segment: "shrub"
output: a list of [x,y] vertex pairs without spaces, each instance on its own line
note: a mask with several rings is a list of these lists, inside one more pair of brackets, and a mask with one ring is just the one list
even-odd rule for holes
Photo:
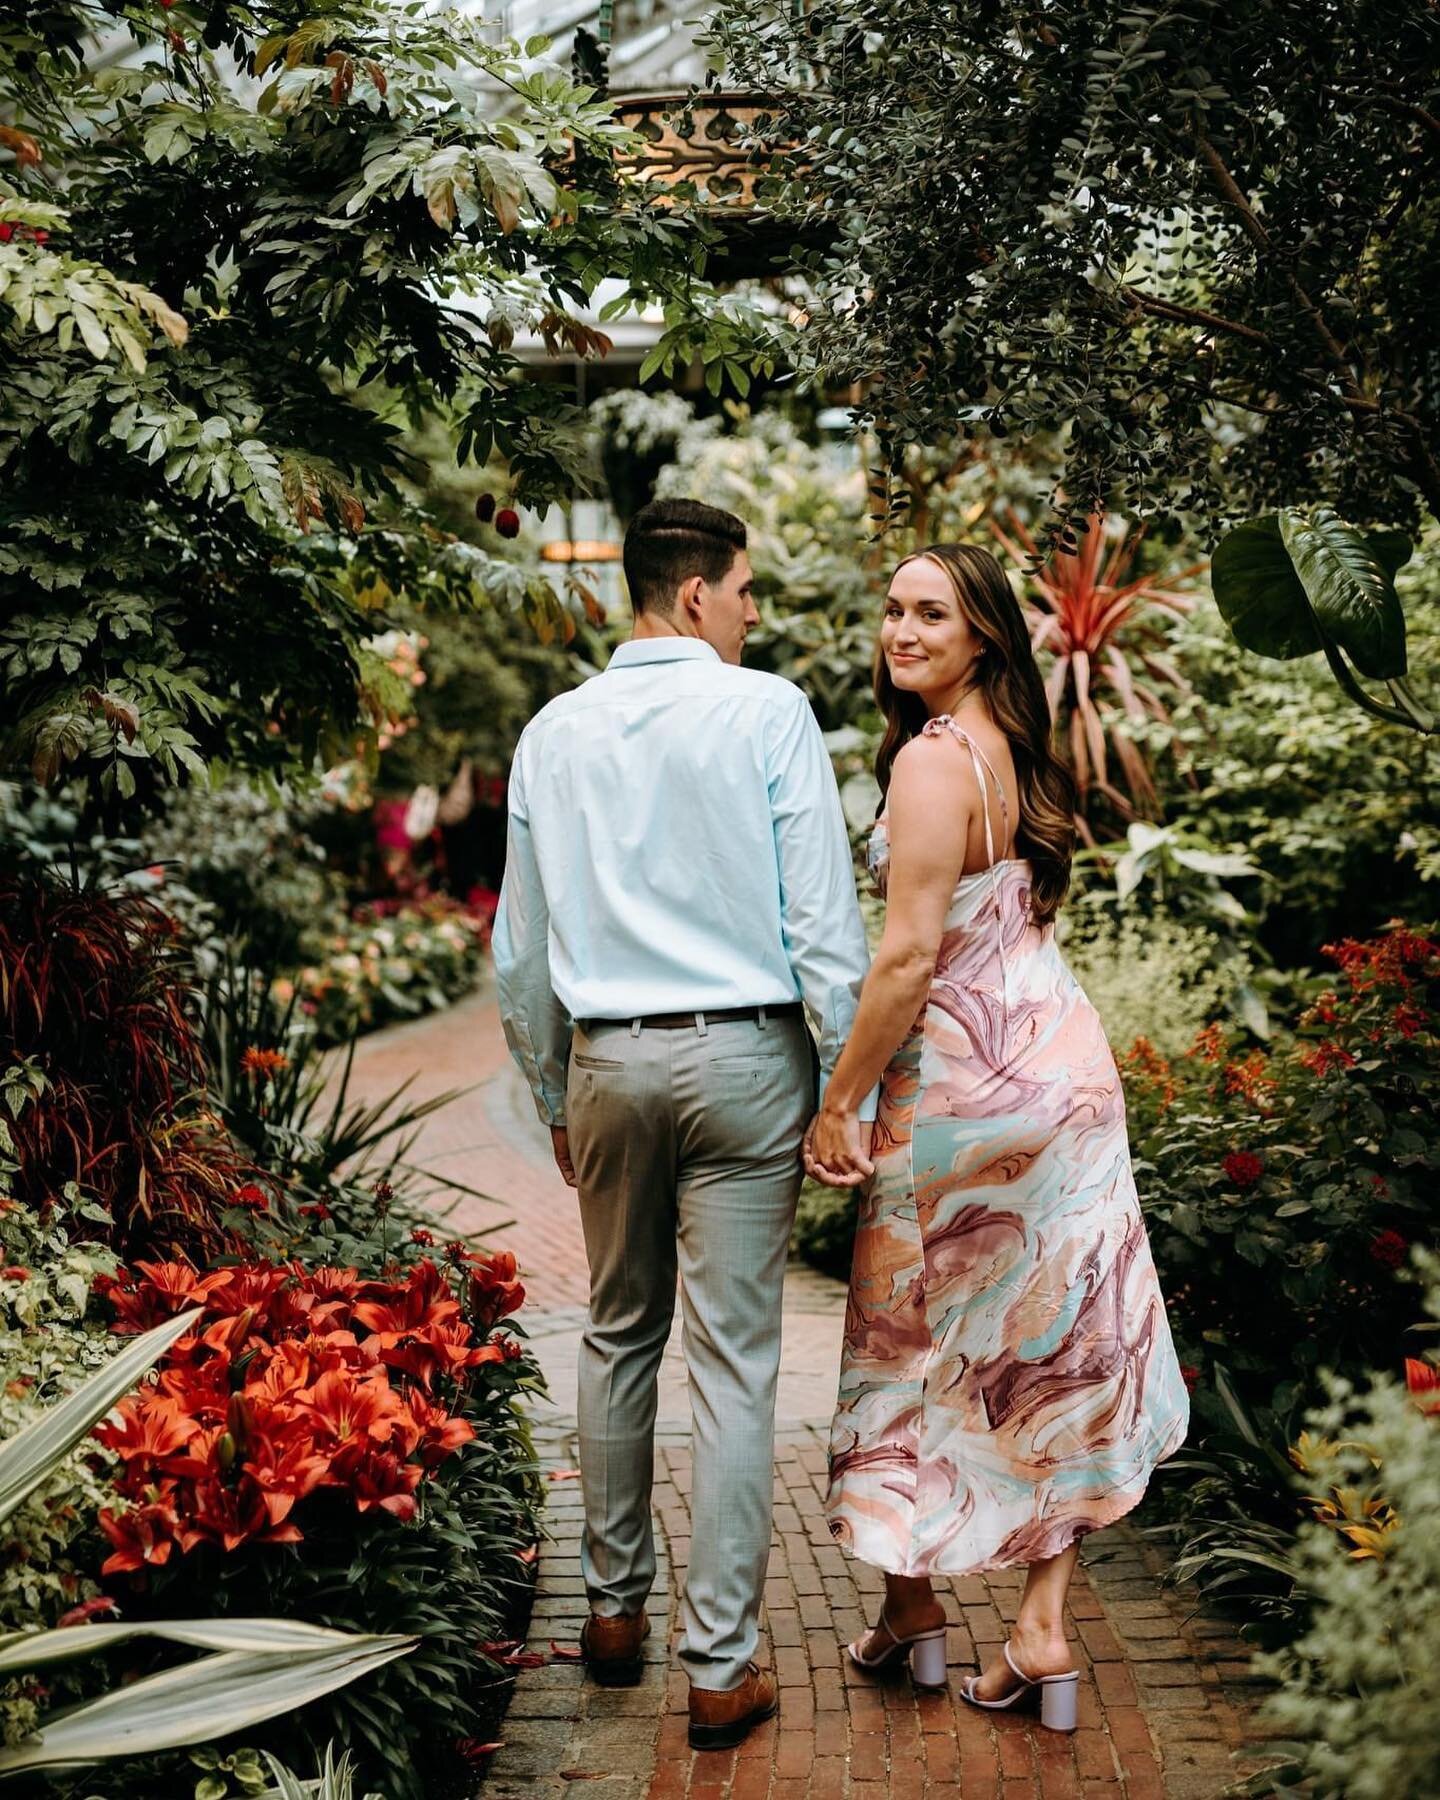
[[1191,1356],[1231,1368],[1242,1394],[1286,1412],[1317,1367],[1391,1364],[1401,1352],[1402,1315],[1394,1305],[1395,1273],[1415,1239],[1432,1240],[1437,1226],[1429,1202],[1440,1161],[1440,1126],[1430,1102],[1440,1065],[1435,1009],[1440,1000],[1440,948],[1430,936],[1398,927],[1370,942],[1346,940],[1327,952],[1338,967],[1335,989],[1319,993],[1290,1041],[1274,1051],[1234,1052],[1226,1029],[1212,1025],[1185,1056],[1167,1059],[1142,1039],[1122,1059],[1138,1179],[1174,1323]]
[[314,958],[292,975],[277,979],[275,995],[282,1006],[295,994],[323,1042],[335,1044],[390,1022],[441,1009],[476,986],[482,967],[489,928],[482,917],[451,899],[435,897],[391,908],[378,904],[357,908],[351,919],[337,922],[318,943],[320,932],[307,933],[304,946]]
[[[1302,1781],[1321,1800],[1387,1800],[1440,1793],[1440,1614],[1433,1602],[1440,1578],[1440,1427],[1434,1404],[1440,1378],[1433,1365],[1415,1359],[1410,1370],[1415,1393],[1384,1371],[1357,1386],[1334,1380],[1327,1405],[1311,1415],[1310,1479],[1323,1467],[1323,1479],[1352,1515],[1367,1509],[1374,1524],[1338,1532],[1345,1554],[1337,1553],[1337,1519],[1323,1515],[1300,1533],[1296,1562],[1314,1607],[1308,1630],[1264,1667],[1282,1683],[1264,1710],[1270,1725],[1303,1741],[1284,1782]],[[1427,1304],[1432,1319],[1440,1320],[1440,1287],[1433,1287]],[[1433,1283],[1440,1267],[1431,1257],[1421,1262]]]
[[229,1195],[249,1178],[249,1166],[207,1114],[199,1096],[205,1067],[194,1019],[190,970],[171,919],[136,892],[82,889],[39,877],[0,879],[0,1044],[7,1058],[43,1076],[43,1087],[13,1122],[13,1195],[38,1213],[70,1183],[101,1203],[104,1228],[122,1255],[178,1247],[213,1253],[227,1241],[218,1216]]
[[119,1485],[130,1505],[100,1519],[113,1550],[104,1567],[131,1613],[273,1613],[315,1624],[420,1638],[416,1651],[374,1675],[363,1694],[320,1700],[295,1716],[273,1747],[309,1756],[331,1736],[354,1748],[391,1800],[419,1800],[465,1733],[478,1684],[497,1675],[484,1647],[496,1650],[509,1600],[525,1586],[537,1499],[524,1423],[513,1402],[535,1376],[517,1341],[496,1331],[524,1298],[510,1257],[484,1257],[455,1244],[442,1264],[426,1258],[374,1281],[344,1267],[249,1263],[202,1273],[178,1264],[135,1265],[112,1290],[120,1329],[135,1329],[197,1303],[203,1320],[170,1353],[155,1388],[126,1403],[100,1435],[122,1461]]
[[[83,1241],[88,1206],[73,1195],[49,1208],[46,1216],[9,1198],[0,1201],[0,1429],[0,1441],[10,1439],[109,1360],[117,1346],[91,1308],[92,1284],[113,1267],[114,1257],[101,1245]],[[110,1473],[112,1458],[92,1448],[69,1451],[6,1521],[0,1587],[0,1631],[12,1632],[57,1624],[67,1615],[109,1608],[91,1575],[98,1512],[118,1498]],[[0,1744],[14,1746],[35,1727],[45,1686],[24,1677],[0,1683]],[[59,1697],[72,1697],[77,1687],[64,1671],[49,1679]]]

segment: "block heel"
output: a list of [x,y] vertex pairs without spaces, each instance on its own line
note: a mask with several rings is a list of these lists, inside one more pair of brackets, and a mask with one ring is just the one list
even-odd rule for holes
[[1042,1725],[1052,1731],[1066,1733],[1075,1731],[1077,1727],[1079,1677],[1077,1673],[1044,1678],[1040,1682],[1040,1720]]
[[946,1632],[942,1629],[911,1640],[909,1658],[912,1678],[917,1686],[933,1689],[945,1687],[947,1680]]

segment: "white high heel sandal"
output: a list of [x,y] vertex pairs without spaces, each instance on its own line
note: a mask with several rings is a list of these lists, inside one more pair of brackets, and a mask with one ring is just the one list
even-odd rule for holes
[[974,1692],[981,1677],[977,1674],[968,1675],[960,1685],[961,1698],[981,1710],[1009,1710],[1039,1690],[1041,1724],[1052,1731],[1071,1732],[1077,1728],[1079,1671],[1073,1671],[1031,1678],[1016,1665],[1008,1641],[1003,1648],[1004,1659],[1020,1685],[1005,1696],[989,1701]]
[[847,1655],[857,1667],[870,1672],[882,1672],[908,1657],[911,1675],[917,1687],[940,1688],[947,1684],[946,1626],[904,1638],[898,1637],[889,1626],[882,1610],[878,1625],[892,1640],[890,1646],[879,1655],[867,1658],[860,1651],[860,1639],[846,1646]]

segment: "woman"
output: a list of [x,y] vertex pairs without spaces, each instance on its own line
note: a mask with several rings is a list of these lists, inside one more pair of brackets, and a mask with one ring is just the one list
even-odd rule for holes
[[[1082,1535],[1114,1521],[1140,1500],[1154,1466],[1183,1442],[1189,1412],[1132,1178],[1120,1081],[1100,1022],[1057,950],[1053,921],[1068,884],[1074,837],[1071,782],[1050,751],[1051,718],[1020,608],[995,558],[973,545],[939,545],[901,562],[887,595],[876,666],[876,696],[888,726],[876,763],[885,802],[870,845],[871,868],[888,904],[884,931],[853,1027],[806,1142],[806,1169],[835,1186],[865,1186],[855,1247],[827,1506],[833,1537],[887,1575],[881,1619],[848,1653],[863,1668],[904,1660],[924,1685],[945,1681],[944,1616],[930,1578],[1022,1565],[1029,1570],[1011,1641],[962,1691],[978,1707],[1005,1708],[1038,1691],[1044,1724],[1074,1729],[1078,1678],[1067,1643],[1063,1609]],[[878,1080],[882,1094],[873,1133],[858,1120],[860,1101]]]

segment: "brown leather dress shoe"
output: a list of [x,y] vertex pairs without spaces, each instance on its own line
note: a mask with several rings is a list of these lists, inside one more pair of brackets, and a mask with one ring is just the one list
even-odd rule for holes
[[754,1726],[774,1716],[779,1706],[777,1683],[773,1675],[759,1670],[752,1662],[745,1678],[737,1688],[729,1690],[712,1690],[691,1686],[689,1694],[689,1745],[699,1750],[728,1748],[741,1742]]
[[651,1628],[643,1608],[638,1614],[604,1617],[592,1613],[582,1628],[580,1645],[588,1670],[599,1685],[610,1687],[633,1686],[640,1681],[643,1669],[643,1644]]

